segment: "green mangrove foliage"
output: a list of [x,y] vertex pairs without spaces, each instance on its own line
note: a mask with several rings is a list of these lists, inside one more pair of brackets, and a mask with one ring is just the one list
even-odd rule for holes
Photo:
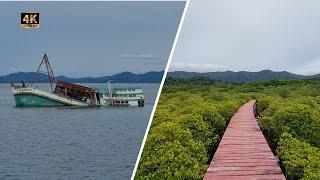
[[279,158],[288,179],[320,179],[320,161],[319,157],[320,135],[320,80],[315,79],[311,80],[295,81],[276,80],[243,84],[230,84],[203,78],[194,78],[190,80],[168,78],[165,84],[153,120],[136,175],[136,179],[202,179],[227,125],[232,116],[241,105],[251,99],[258,99],[257,109],[259,113],[259,124],[273,151]]
[[279,145],[277,149],[278,155],[282,158],[282,162],[286,169],[287,175],[292,179],[301,179],[310,180],[319,179],[320,169],[320,149],[313,147],[308,143],[299,140],[295,138],[289,133],[283,133],[280,138]]

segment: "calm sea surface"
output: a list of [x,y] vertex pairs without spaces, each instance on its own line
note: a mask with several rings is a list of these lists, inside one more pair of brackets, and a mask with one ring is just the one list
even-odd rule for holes
[[[11,92],[9,84],[0,84],[0,179],[129,179],[131,175],[152,109],[159,86],[158,84],[119,84],[113,85],[119,87],[142,87],[144,91],[146,100],[144,107],[120,107],[108,108],[104,107],[96,108],[77,108],[63,107],[41,108],[26,108],[16,107]],[[86,84],[90,86],[103,87],[106,84]],[[40,85],[40,87],[47,89],[48,85]]]

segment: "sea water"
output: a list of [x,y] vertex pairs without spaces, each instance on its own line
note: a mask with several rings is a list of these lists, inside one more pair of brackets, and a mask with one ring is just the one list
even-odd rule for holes
[[[15,107],[14,99],[9,84],[0,84],[0,179],[129,179],[133,170],[154,103],[159,88],[159,84],[118,84],[112,85],[118,87],[142,87],[145,95],[145,107],[106,107],[92,108],[54,107],[37,108]],[[106,84],[83,84],[89,86],[102,87],[106,87]],[[40,88],[50,90],[49,86],[44,84],[39,84]]]

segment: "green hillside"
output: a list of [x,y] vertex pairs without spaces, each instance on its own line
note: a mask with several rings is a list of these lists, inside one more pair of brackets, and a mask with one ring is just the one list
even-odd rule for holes
[[302,75],[291,73],[286,71],[282,71],[278,72],[269,70],[264,70],[256,72],[242,71],[236,72],[232,71],[216,72],[208,72],[202,73],[194,72],[176,71],[167,73],[169,77],[178,78],[182,78],[187,79],[197,77],[204,77],[212,79],[235,83],[244,83],[260,81],[273,80],[298,80],[319,77],[319,74],[311,75]]

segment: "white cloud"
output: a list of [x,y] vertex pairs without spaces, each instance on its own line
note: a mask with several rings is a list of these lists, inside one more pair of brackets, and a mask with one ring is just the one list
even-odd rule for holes
[[[245,70],[250,71],[256,71],[264,69],[269,69],[281,71],[289,71],[294,72],[298,66],[302,66],[309,63],[313,59],[320,56],[320,22],[320,1],[314,0],[307,0],[303,1],[295,0],[263,0],[259,1],[253,0],[244,0],[240,1],[236,0],[191,0],[189,6],[188,12],[182,29],[172,62],[175,64],[183,63],[190,64],[217,64],[233,71]],[[313,68],[312,70],[319,72],[318,70]],[[204,66],[203,70],[208,70]]]
[[120,58],[129,59],[155,59],[160,58],[153,55],[154,54],[140,53],[134,53],[132,54],[122,54],[121,53]]
[[204,64],[186,63],[180,63],[179,62],[171,64],[170,69],[170,71],[182,71],[199,72],[207,72],[220,71],[224,71],[228,70],[227,67],[221,65],[215,64]]
[[320,73],[320,57],[316,59],[315,59],[310,62],[308,62],[305,64],[297,68],[296,67],[296,72],[299,74],[308,75],[312,75]]

